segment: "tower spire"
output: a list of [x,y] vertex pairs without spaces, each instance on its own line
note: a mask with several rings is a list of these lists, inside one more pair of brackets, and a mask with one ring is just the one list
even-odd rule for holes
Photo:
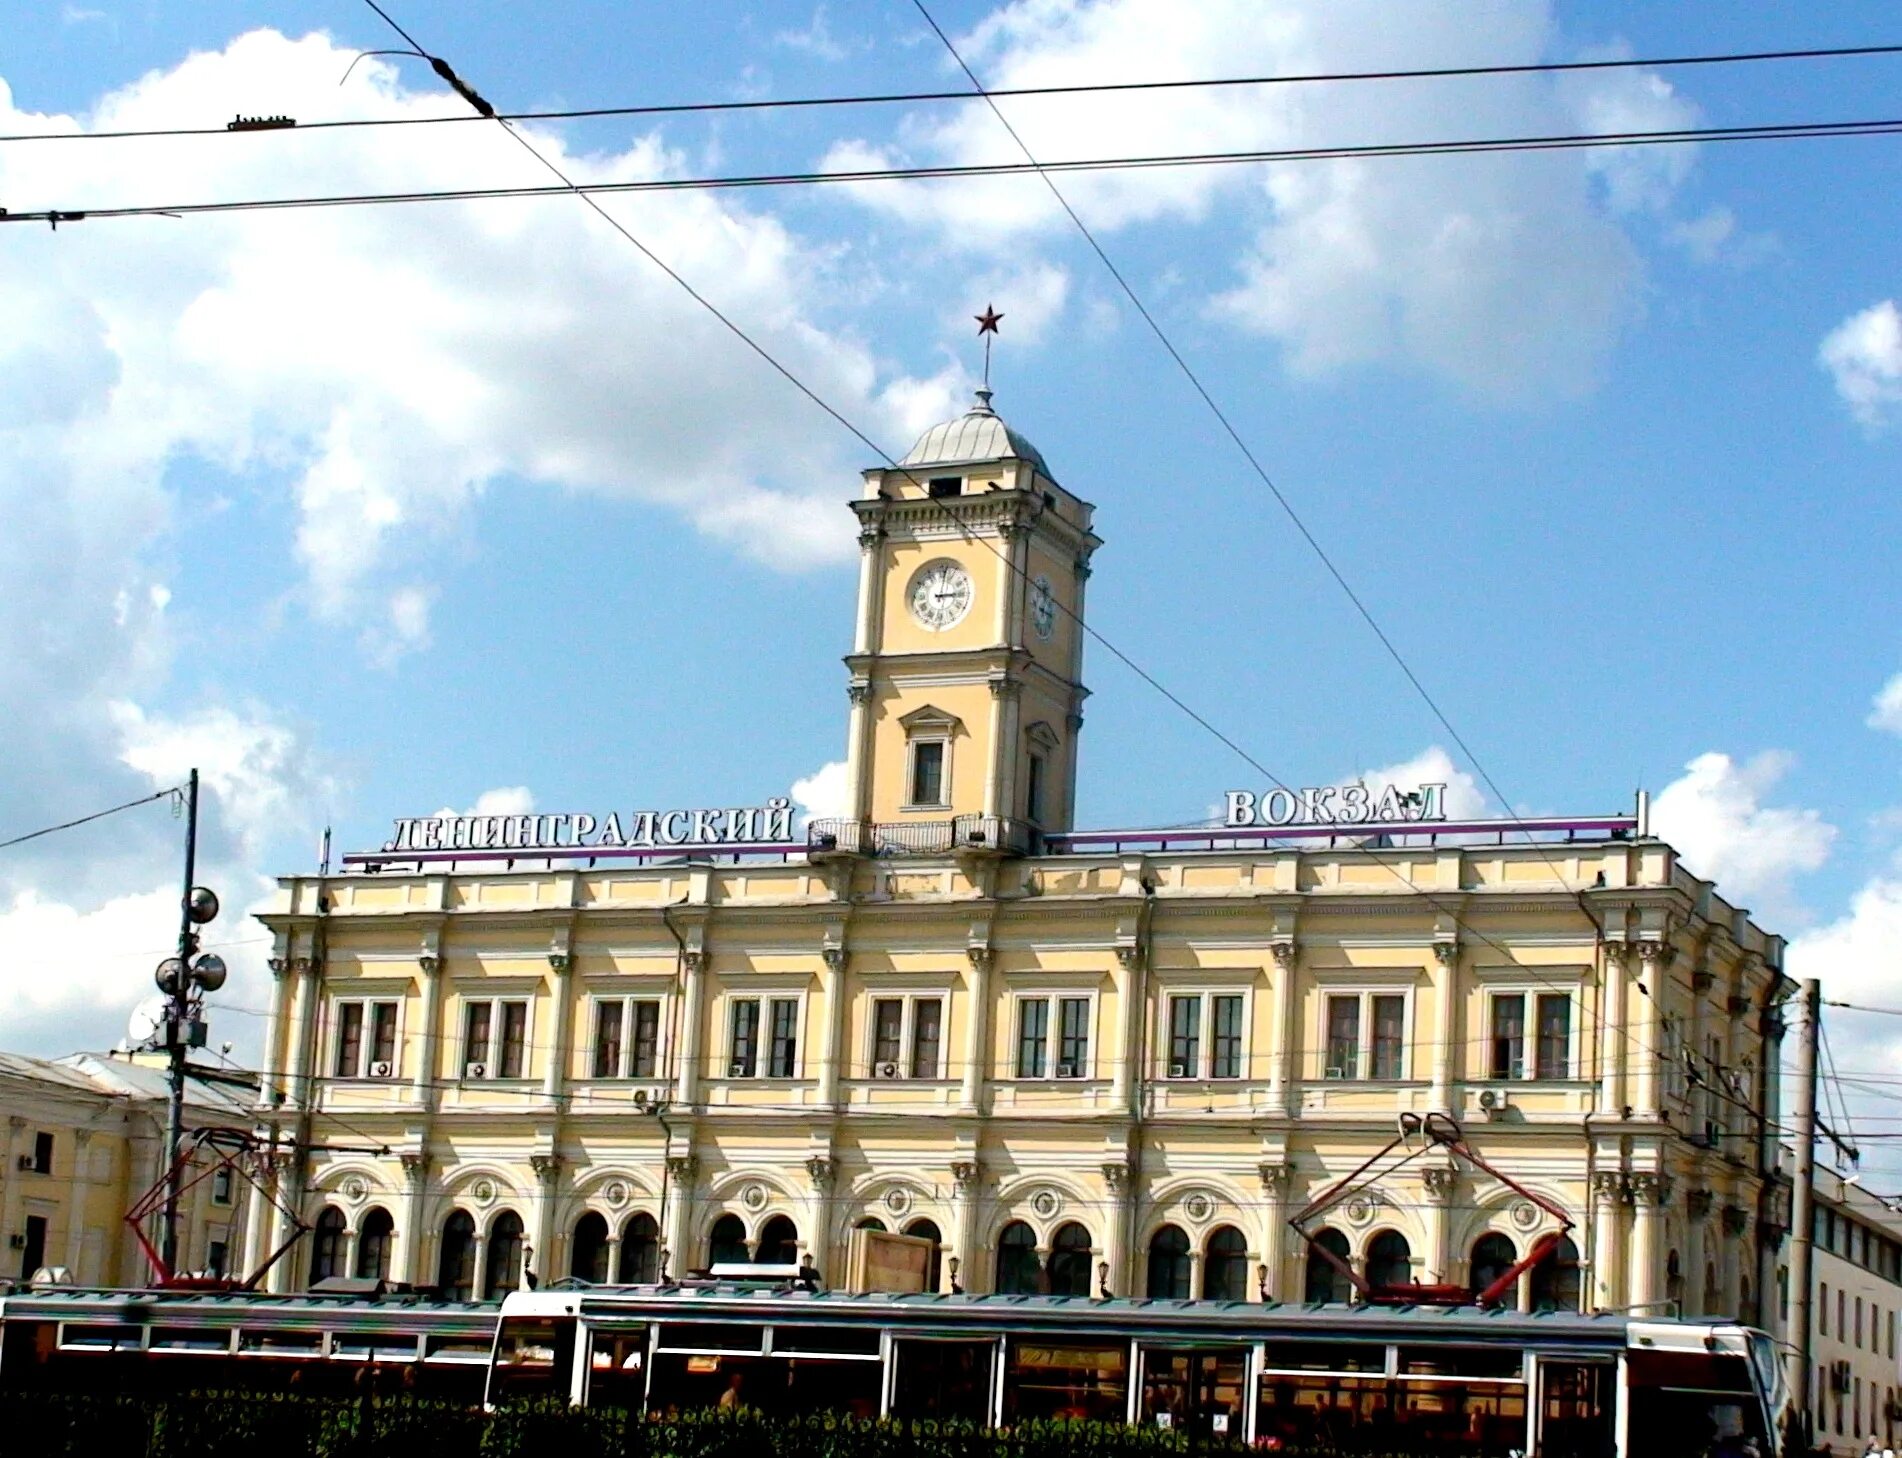
[[992,304],[988,304],[985,313],[974,317],[979,326],[978,332],[984,343],[983,395],[988,400],[990,392],[990,370],[992,337],[998,333],[998,325],[1004,315],[997,312]]

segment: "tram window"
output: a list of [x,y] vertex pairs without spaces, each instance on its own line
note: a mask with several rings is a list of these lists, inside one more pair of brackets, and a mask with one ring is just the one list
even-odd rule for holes
[[503,1322],[497,1339],[489,1393],[490,1401],[562,1395],[569,1391],[576,1327],[572,1319],[534,1318],[510,1318]]
[[106,1324],[86,1325],[70,1324],[60,1327],[59,1347],[66,1350],[107,1351],[136,1351],[142,1346],[143,1330],[140,1326],[131,1324]]
[[1263,1364],[1266,1371],[1362,1373],[1385,1373],[1387,1350],[1382,1344],[1303,1341],[1268,1341],[1263,1346]]
[[208,1330],[199,1328],[154,1327],[148,1349],[155,1351],[218,1353],[230,1351],[230,1333],[226,1331]]
[[1526,1425],[1525,1391],[1522,1384],[1479,1384],[1403,1381],[1397,1383],[1392,1419],[1412,1439],[1417,1436],[1448,1444],[1457,1444],[1473,1453],[1504,1454],[1523,1448]]
[[425,1361],[445,1364],[477,1362],[487,1364],[491,1355],[491,1340],[483,1337],[432,1336],[425,1339]]
[[644,1333],[597,1331],[593,1337],[590,1359],[591,1370],[586,1398],[590,1405],[637,1410],[643,1402],[645,1383],[644,1369],[646,1342]]
[[1005,1420],[1048,1418],[1119,1422],[1127,1416],[1128,1352],[1126,1343],[1067,1342],[1061,1344],[1013,1340],[1010,1345],[1005,1387]]
[[892,1416],[901,1419],[957,1419],[986,1424],[990,1417],[992,1376],[995,1347],[991,1341],[948,1341],[902,1340],[895,1344],[896,1379],[893,1391]]
[[1435,1347],[1403,1347],[1399,1349],[1397,1370],[1402,1376],[1521,1379],[1523,1375],[1523,1359],[1520,1349],[1512,1347]]
[[765,1328],[761,1325],[708,1322],[666,1323],[660,1326],[657,1344],[658,1349],[672,1351],[715,1351],[761,1353],[764,1349]]
[[1214,1350],[1162,1350],[1145,1348],[1143,1355],[1143,1385],[1140,1421],[1146,1425],[1163,1426],[1197,1435],[1241,1436],[1243,1405],[1247,1384],[1247,1353],[1244,1349]]
[[403,1334],[350,1332],[335,1334],[333,1341],[333,1356],[343,1359],[409,1363],[416,1360],[418,1353],[418,1342],[416,1336]]
[[883,1369],[877,1362],[662,1353],[655,1356],[650,1406],[659,1412],[684,1411],[714,1407],[755,1411],[773,1416],[832,1412],[870,1420],[878,1415]]
[[1542,1360],[1539,1365],[1539,1421],[1537,1448],[1543,1458],[1598,1458],[1612,1450],[1615,1407],[1615,1368],[1609,1363],[1576,1363]]
[[[238,1349],[240,1354],[309,1358],[319,1353],[323,1344],[323,1333],[314,1331],[289,1331],[248,1329],[240,1331]],[[482,1358],[486,1361],[488,1354],[488,1342],[482,1342]]]
[[880,1332],[874,1328],[827,1327],[775,1327],[772,1336],[772,1348],[775,1355],[807,1354],[839,1356],[879,1356],[881,1351]]

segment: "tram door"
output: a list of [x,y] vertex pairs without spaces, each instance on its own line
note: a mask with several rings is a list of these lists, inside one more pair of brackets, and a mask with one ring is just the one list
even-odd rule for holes
[[1612,1458],[1616,1445],[1616,1365],[1612,1363],[1541,1358],[1537,1359],[1537,1427],[1532,1448],[1544,1458]]
[[1139,1420],[1144,1425],[1168,1427],[1194,1434],[1240,1439],[1244,1433],[1244,1403],[1248,1385],[1248,1350],[1244,1348],[1142,1348],[1142,1384]]
[[589,1332],[587,1385],[581,1399],[589,1407],[617,1408],[635,1413],[643,1409],[646,1392],[647,1327],[639,1325],[592,1325]]

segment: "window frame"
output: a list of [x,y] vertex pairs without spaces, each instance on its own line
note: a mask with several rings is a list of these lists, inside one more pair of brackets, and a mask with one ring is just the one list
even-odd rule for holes
[[[584,1049],[587,1071],[583,1076],[592,1082],[657,1080],[669,1077],[668,999],[664,993],[656,992],[590,993],[590,1037]],[[646,1073],[634,1072],[635,1035],[635,1009],[638,1004],[652,1004],[655,1009],[655,1026],[653,1070]],[[604,1008],[619,1006],[621,1019],[620,1039],[613,1072],[597,1073]]]
[[[947,810],[951,808],[952,760],[953,754],[951,729],[934,725],[908,734],[906,753],[905,810]],[[918,749],[926,745],[936,745],[940,748],[938,800],[925,800],[918,798]]]
[[[1484,1064],[1472,1072],[1473,1080],[1491,1083],[1552,1083],[1577,1081],[1579,1065],[1580,1041],[1578,989],[1537,983],[1514,982],[1486,986],[1483,1019]],[[1504,998],[1521,998],[1523,1011],[1520,1070],[1517,1075],[1494,1072],[1495,1005]],[[1540,1014],[1545,999],[1559,998],[1568,1005],[1565,1050],[1559,1074],[1549,1077],[1540,1071]]]
[[[1018,1083],[1078,1082],[1094,1078],[1099,1045],[1097,1021],[1099,1007],[1097,991],[1093,990],[1040,989],[1012,992],[1012,1006],[1009,1080]],[[1047,1009],[1043,1035],[1042,1068],[1038,1073],[1022,1072],[1023,1024],[1026,1004],[1043,1003]],[[1063,1044],[1063,1005],[1067,1001],[1084,1003],[1084,1032],[1086,1051],[1081,1065],[1062,1065],[1059,1060]],[[1070,1075],[1059,1075],[1057,1071],[1060,1066],[1071,1066],[1074,1070]]]
[[[406,999],[398,995],[365,993],[332,997],[331,1002],[329,1076],[332,1081],[388,1083],[398,1081],[403,1077],[404,1017]],[[343,1037],[344,1009],[351,1006],[362,1008],[355,1071],[339,1071],[344,1050]],[[392,1057],[386,1060],[374,1058],[376,1009],[380,1006],[393,1006]],[[369,1070],[380,1061],[389,1061],[392,1071],[387,1075],[374,1075]]]
[[[1227,1084],[1247,1082],[1251,1056],[1250,1037],[1252,1026],[1252,987],[1220,984],[1162,988],[1157,1018],[1155,1078],[1173,1083],[1205,1081]],[[1239,998],[1241,1005],[1236,1071],[1232,1074],[1215,1072],[1216,1029],[1215,1005],[1218,998]],[[1191,1001],[1199,1004],[1196,1065],[1176,1074],[1174,1026],[1176,1002]]]
[[[807,997],[804,991],[760,991],[724,995],[721,1001],[721,1024],[724,1029],[724,1059],[721,1077],[731,1081],[796,1081],[805,1077],[809,1044],[807,1033]],[[794,1004],[792,1071],[783,1073],[772,1072],[773,1006],[780,1003]],[[756,1007],[752,1069],[743,1073],[734,1071],[739,1064],[735,1054],[735,1019],[739,1006],[750,1003]]]
[[[481,996],[459,996],[460,1026],[458,1036],[461,1052],[458,1074],[460,1082],[522,1082],[532,1078],[532,1056],[534,1049],[535,996],[525,992],[496,992]],[[505,1005],[518,1003],[524,1005],[521,1070],[516,1074],[506,1075],[501,1071],[501,1055],[504,1045]],[[469,1042],[471,1012],[483,1003],[489,1006],[488,1041],[481,1058],[472,1057]],[[480,1074],[470,1074],[469,1069],[479,1062],[485,1070]]]
[[[1338,985],[1323,984],[1320,990],[1318,1035],[1315,1046],[1317,1077],[1325,1083],[1403,1083],[1414,1078],[1413,1040],[1410,1035],[1414,1025],[1414,987],[1396,981]],[[1376,1029],[1374,998],[1393,997],[1402,1001],[1399,1073],[1391,1077],[1374,1077]],[[1358,999],[1357,1060],[1355,1067],[1334,1078],[1329,1072],[1330,1034],[1332,1006],[1337,999]]]
[[[869,995],[869,1014],[866,1019],[863,1077],[887,1082],[906,1081],[924,1082],[942,1081],[946,1076],[948,1013],[949,992],[941,990],[910,992],[876,990]],[[936,1004],[938,1009],[937,1053],[930,1072],[918,1072],[918,1008],[925,1003]],[[900,1004],[897,1058],[887,1060],[879,1056],[879,1004]],[[878,1070],[888,1061],[893,1063],[897,1071],[889,1076]]]

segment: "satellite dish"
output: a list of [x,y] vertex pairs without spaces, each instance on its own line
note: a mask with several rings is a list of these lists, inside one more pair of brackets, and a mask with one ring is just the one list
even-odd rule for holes
[[126,1038],[127,1048],[136,1049],[157,1041],[164,1024],[165,1013],[169,1004],[169,999],[162,996],[154,996],[141,1001],[134,1009],[128,1020]]

